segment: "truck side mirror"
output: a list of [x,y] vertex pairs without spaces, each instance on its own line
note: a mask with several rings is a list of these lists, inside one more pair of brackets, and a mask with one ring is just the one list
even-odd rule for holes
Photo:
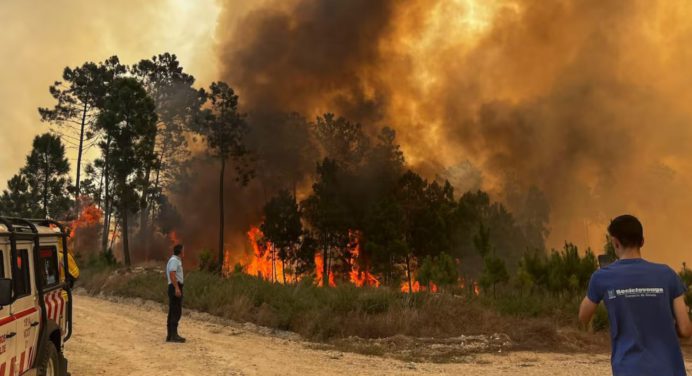
[[0,306],[6,306],[12,304],[12,280],[8,278],[0,278]]

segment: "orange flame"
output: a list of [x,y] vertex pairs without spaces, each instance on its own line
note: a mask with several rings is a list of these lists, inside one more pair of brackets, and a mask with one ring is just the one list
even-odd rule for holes
[[[314,259],[315,261],[315,276],[316,282],[318,286],[323,286],[323,272],[324,262],[322,254],[319,250],[315,255]],[[334,274],[328,271],[329,273],[329,287],[335,287],[336,285],[334,278]]]
[[[413,281],[412,284],[412,288],[413,292],[415,292],[428,291],[428,287],[424,285],[419,285],[421,284],[417,281]],[[409,287],[408,281],[404,281],[401,286],[400,290],[403,292],[408,293],[410,292]],[[439,289],[437,285],[431,282],[430,285],[429,291],[433,293],[438,293]]]
[[168,234],[168,238],[171,243],[171,244],[176,245],[181,243],[180,238],[178,234],[175,230],[173,230]]
[[252,227],[247,233],[251,245],[253,250],[253,256],[244,267],[244,271],[248,274],[256,276],[262,279],[283,283],[283,268],[276,254],[276,250],[273,244],[265,239],[261,230],[257,227]]
[[368,286],[379,287],[380,283],[373,275],[369,273],[367,267],[362,270],[358,262],[361,254],[360,235],[357,231],[351,231],[350,235],[352,239],[353,248],[351,251],[351,258],[350,263],[352,267],[349,276],[350,282],[354,284],[358,287]]
[[480,288],[478,282],[474,282],[473,285],[474,294],[477,296],[481,295],[480,294]]
[[100,223],[103,213],[100,208],[93,204],[91,204],[84,207],[81,211],[77,219],[71,222],[71,226],[70,237],[73,237],[78,229],[92,226],[97,225]]
[[[241,258],[239,262],[242,267],[244,273],[274,282],[284,283],[283,276],[283,267],[277,255],[273,244],[267,240],[259,227],[254,226],[246,233],[252,249],[252,253]],[[351,269],[348,275],[349,281],[358,287],[368,286],[380,287],[380,281],[368,271],[367,262],[361,259],[361,234],[357,231],[352,231],[348,233],[351,238],[350,261]],[[314,256],[315,266],[315,284],[323,287],[323,278],[324,260],[322,251],[317,251]],[[439,288],[436,284],[422,285],[417,281],[413,281],[412,286],[413,292],[429,291],[435,293],[439,292]],[[224,256],[223,265],[224,272],[228,273],[233,270],[233,260],[232,252],[226,251]],[[336,287],[335,274],[329,269],[328,283],[330,287]],[[406,281],[399,287],[402,292],[409,292],[408,282]],[[293,280],[293,275],[287,271],[286,276],[286,282]],[[474,290],[477,296],[479,292],[478,285],[474,282]],[[176,236],[173,231],[171,237]],[[462,279],[461,285],[465,284]]]

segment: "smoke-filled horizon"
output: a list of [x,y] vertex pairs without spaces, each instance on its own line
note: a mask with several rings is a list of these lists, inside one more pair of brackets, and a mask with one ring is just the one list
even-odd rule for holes
[[569,240],[601,251],[608,219],[625,212],[641,216],[647,236],[646,256],[675,266],[692,255],[686,244],[691,225],[687,213],[692,209],[690,165],[692,153],[686,146],[692,134],[688,87],[692,74],[688,71],[692,33],[684,21],[692,12],[691,6],[670,2],[633,1],[626,4],[595,1],[559,1],[555,2],[509,1],[343,1],[294,0],[290,1],[265,1],[239,12],[235,2],[223,1],[217,28],[217,56],[222,79],[227,81],[239,92],[243,108],[250,113],[297,111],[310,118],[327,111],[361,122],[370,133],[385,125],[395,128],[410,165],[425,176],[447,178],[461,191],[484,188],[516,210],[521,210],[516,198],[535,186],[545,193],[551,208],[549,247]]
[[[692,225],[686,214],[692,211],[692,170],[690,93],[692,29],[687,26],[692,4],[661,1],[604,2],[595,0],[555,2],[454,0],[376,1],[263,0],[251,2],[223,0],[190,3],[179,0],[161,0],[145,5],[128,1],[87,5],[81,0],[49,5],[10,1],[0,4],[0,20],[7,30],[0,40],[3,56],[0,94],[5,136],[1,141],[2,185],[23,163],[33,135],[49,129],[39,122],[36,108],[50,102],[48,88],[65,67],[118,54],[127,65],[165,51],[178,54],[186,70],[198,78],[197,87],[216,79],[227,81],[240,96],[241,106],[254,130],[252,142],[262,148],[266,158],[259,177],[248,189],[234,189],[230,172],[227,183],[229,250],[245,247],[242,229],[259,221],[259,210],[274,190],[290,181],[306,189],[315,164],[310,145],[295,144],[303,138],[283,126],[276,114],[296,111],[310,120],[328,111],[362,123],[369,135],[386,125],[395,129],[410,167],[430,179],[437,177],[450,180],[458,192],[482,188],[517,212],[524,210],[523,197],[534,186],[543,192],[550,206],[550,247],[560,247],[565,240],[600,251],[608,219],[625,212],[640,216],[645,228],[644,256],[676,266],[692,257],[687,237]],[[217,170],[212,161],[196,159],[196,175],[185,194],[175,198],[190,237],[209,233],[208,247],[215,247]],[[306,151],[290,154],[303,146]]]

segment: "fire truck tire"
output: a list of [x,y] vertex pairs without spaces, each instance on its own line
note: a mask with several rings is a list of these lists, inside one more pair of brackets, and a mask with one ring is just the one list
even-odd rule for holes
[[55,346],[51,341],[47,341],[45,351],[42,358],[38,360],[37,365],[37,376],[58,376],[60,367],[59,359],[59,355]]

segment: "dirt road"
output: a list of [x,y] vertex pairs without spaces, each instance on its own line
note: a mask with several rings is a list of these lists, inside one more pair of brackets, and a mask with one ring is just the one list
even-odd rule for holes
[[[453,364],[410,363],[373,356],[318,350],[308,343],[293,339],[261,334],[240,325],[231,326],[187,315],[182,319],[180,331],[189,341],[185,344],[169,344],[164,341],[166,316],[161,306],[150,302],[114,302],[78,294],[75,298],[74,319],[74,337],[65,345],[72,375],[77,376],[108,375],[176,375],[417,375],[426,374],[449,375],[607,375],[610,371],[608,356],[604,354],[594,355],[535,354],[526,352],[492,355],[486,354],[469,357],[467,363]],[[688,361],[688,372],[692,372],[692,362]]]

